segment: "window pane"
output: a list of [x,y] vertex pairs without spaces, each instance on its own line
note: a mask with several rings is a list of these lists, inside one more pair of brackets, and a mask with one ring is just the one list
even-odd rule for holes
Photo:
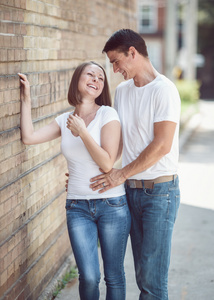
[[143,14],[147,14],[147,16],[150,11],[150,7],[148,6],[143,6],[142,9]]
[[143,19],[142,22],[142,26],[145,27],[149,27],[150,25],[150,20],[148,19]]
[[155,3],[149,4],[140,4],[139,9],[140,14],[139,15],[139,28],[140,32],[144,33],[145,32],[147,33],[154,32],[157,30],[158,14],[157,3],[153,2]]

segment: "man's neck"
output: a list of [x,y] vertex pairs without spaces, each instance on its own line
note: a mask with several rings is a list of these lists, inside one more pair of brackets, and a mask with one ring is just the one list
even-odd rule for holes
[[144,62],[141,67],[140,65],[138,69],[139,71],[135,74],[137,75],[133,78],[135,86],[140,87],[142,87],[153,81],[158,75],[159,74],[152,65],[150,61],[149,60],[145,61]]

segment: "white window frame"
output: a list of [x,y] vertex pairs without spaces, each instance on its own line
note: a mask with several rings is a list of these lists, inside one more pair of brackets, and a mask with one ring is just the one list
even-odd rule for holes
[[[142,33],[153,33],[158,31],[158,3],[155,1],[150,1],[140,0],[139,3],[138,7],[139,9],[139,15],[138,19],[139,25],[139,32]],[[142,22],[145,18],[150,21],[148,26],[143,26]],[[149,11],[147,12],[143,11],[144,6],[149,8]]]

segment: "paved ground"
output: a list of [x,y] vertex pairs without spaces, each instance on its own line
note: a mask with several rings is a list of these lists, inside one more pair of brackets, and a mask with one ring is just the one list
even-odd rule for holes
[[[175,227],[173,238],[171,263],[169,275],[169,296],[170,300],[214,300],[214,198],[214,101],[200,102],[200,125],[187,143],[182,142],[182,147],[180,157],[180,166],[179,170],[181,193],[181,205]],[[138,300],[139,294],[135,281],[133,263],[130,244],[129,242],[126,255],[125,264],[127,283],[127,300]],[[64,289],[57,298],[61,300],[78,300],[78,282]],[[101,294],[100,300],[105,300],[105,284],[104,286],[103,278],[100,286]]]

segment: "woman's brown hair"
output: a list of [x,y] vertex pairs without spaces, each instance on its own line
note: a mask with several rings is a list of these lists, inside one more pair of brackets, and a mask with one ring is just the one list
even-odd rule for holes
[[73,74],[68,92],[68,101],[70,105],[75,106],[81,103],[81,97],[78,88],[79,79],[82,73],[86,66],[93,65],[95,65],[102,69],[102,70],[104,74],[104,87],[102,93],[95,100],[96,104],[101,106],[102,105],[111,106],[111,98],[109,90],[109,87],[106,74],[104,68],[98,64],[92,61],[88,62],[83,63],[76,68]]

